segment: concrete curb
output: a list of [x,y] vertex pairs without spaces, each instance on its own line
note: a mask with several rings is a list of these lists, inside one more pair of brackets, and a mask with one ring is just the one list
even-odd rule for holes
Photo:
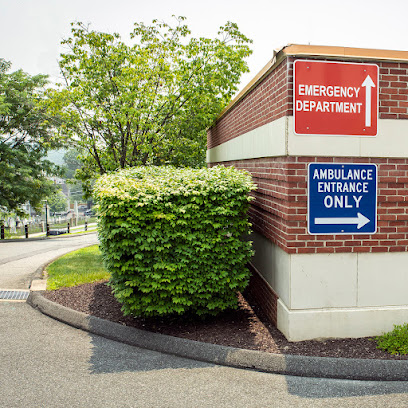
[[46,290],[47,280],[45,279],[33,279],[31,282],[30,287],[30,291],[44,291]]
[[385,381],[408,381],[408,360],[402,360],[397,361],[337,358],[327,358],[273,354],[210,344],[149,332],[125,326],[72,310],[48,300],[42,296],[40,292],[31,292],[27,301],[31,306],[44,314],[69,325],[112,340],[138,347],[196,360],[210,363],[271,373],[287,375],[322,378]]

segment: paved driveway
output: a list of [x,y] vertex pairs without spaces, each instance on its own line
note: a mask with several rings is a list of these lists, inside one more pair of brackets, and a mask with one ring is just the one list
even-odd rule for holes
[[207,364],[129,346],[86,333],[44,316],[25,303],[0,302],[0,396],[1,406],[9,408],[38,407],[82,407],[87,408],[98,407],[144,407],[197,407],[204,408],[241,407],[245,408],[260,407],[311,407],[315,408],[350,407],[406,408],[408,404],[407,383],[385,383],[314,379],[282,376]]
[[232,407],[325,407],[377,407],[404,408],[408,406],[407,383],[384,383],[330,380],[289,377],[213,365],[175,357],[122,344],[83,332],[46,317],[24,303],[0,302],[0,387],[1,405],[8,408],[39,407],[122,407],[209,407],[213,408]]
[[[315,408],[350,407],[406,408],[408,404],[408,384],[401,382],[374,382],[318,379],[283,376],[214,365],[181,358],[126,345],[78,330],[43,315],[23,302],[0,301],[0,406],[9,408],[40,407],[76,408],[127,407],[160,408],[209,407],[213,408],[234,407],[250,408],[255,407],[311,407]],[[5,284],[12,288],[27,287],[30,276],[40,265],[64,253],[96,242],[96,235],[78,237],[62,238],[51,241],[7,243],[0,243],[0,288]]]

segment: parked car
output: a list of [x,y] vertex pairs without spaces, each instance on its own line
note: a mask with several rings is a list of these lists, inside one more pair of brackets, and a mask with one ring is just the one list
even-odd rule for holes
[[47,235],[60,235],[65,234],[67,233],[67,229],[57,229],[53,230],[49,230],[49,234]]

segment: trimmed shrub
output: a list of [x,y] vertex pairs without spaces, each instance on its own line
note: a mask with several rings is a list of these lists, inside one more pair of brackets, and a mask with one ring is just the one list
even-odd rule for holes
[[251,243],[242,239],[249,233],[250,225],[247,218],[247,212],[251,198],[248,193],[255,188],[248,173],[229,167],[216,167],[209,169],[182,169],[171,167],[157,167],[149,166],[124,170],[101,177],[96,184],[95,193],[99,206],[99,239],[106,266],[111,274],[110,282],[114,295],[122,305],[123,314],[138,316],[156,316],[191,312],[199,315],[216,314],[226,309],[237,307],[236,291],[242,291],[247,286],[250,274],[246,266],[252,254]]
[[402,325],[395,325],[393,330],[380,336],[376,337],[377,344],[377,348],[388,352],[393,355],[408,355],[408,323],[406,323]]

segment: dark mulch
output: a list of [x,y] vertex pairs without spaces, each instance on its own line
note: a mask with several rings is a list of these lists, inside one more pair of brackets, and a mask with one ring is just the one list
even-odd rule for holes
[[120,309],[120,305],[113,296],[110,289],[105,282],[98,282],[44,293],[45,298],[75,310],[128,326],[150,331],[203,342],[273,353],[328,357],[362,358],[369,359],[408,359],[408,356],[392,356],[387,353],[376,348],[376,343],[372,338],[340,339],[317,341],[290,342],[271,324],[264,318],[261,311],[253,304],[249,304],[240,293],[238,310],[224,313],[220,316],[209,318],[205,320],[180,318],[167,319],[159,318],[152,319],[124,317]]

